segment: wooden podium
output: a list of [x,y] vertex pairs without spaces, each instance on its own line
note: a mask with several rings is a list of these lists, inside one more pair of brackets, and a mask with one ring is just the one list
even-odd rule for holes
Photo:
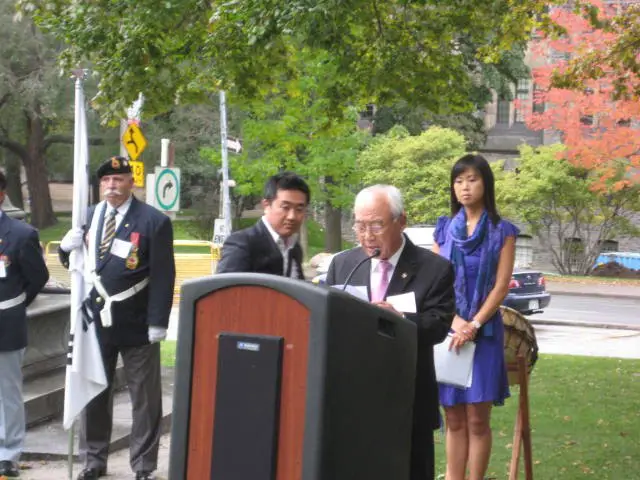
[[182,287],[176,367],[170,463],[170,479],[175,480],[356,480],[409,479],[412,417],[417,347],[416,325],[411,322],[335,289],[270,275],[254,274],[223,274],[185,283]]

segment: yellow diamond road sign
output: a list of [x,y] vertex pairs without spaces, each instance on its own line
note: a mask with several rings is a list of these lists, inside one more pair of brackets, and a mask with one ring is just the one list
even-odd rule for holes
[[129,124],[122,138],[123,144],[128,153],[131,160],[136,160],[147,146],[147,142],[140,128],[134,123]]

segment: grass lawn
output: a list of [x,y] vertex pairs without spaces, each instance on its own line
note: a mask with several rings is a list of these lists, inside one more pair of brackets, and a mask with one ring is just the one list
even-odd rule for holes
[[[589,478],[604,480],[640,479],[640,361],[602,358],[554,355],[541,355],[531,377],[530,399],[534,468],[534,478],[539,479],[580,479]],[[505,406],[493,409],[494,446],[488,475],[501,480],[507,478],[518,398],[516,387]],[[436,446],[437,472],[445,473],[444,447],[441,442]],[[524,478],[522,466],[520,478]]]
[[[590,478],[600,480],[627,480],[640,479],[640,360],[626,360],[603,358],[554,355],[541,355],[531,377],[530,398],[534,466],[534,477],[541,480],[564,479],[569,480]],[[505,406],[493,409],[493,423],[494,443],[488,477],[500,480],[507,479],[518,398],[517,387]],[[174,365],[176,342],[162,342],[162,360],[164,365]],[[438,434],[436,444],[437,473],[443,475],[445,468],[444,444]],[[519,478],[524,478],[521,459],[521,473]]]

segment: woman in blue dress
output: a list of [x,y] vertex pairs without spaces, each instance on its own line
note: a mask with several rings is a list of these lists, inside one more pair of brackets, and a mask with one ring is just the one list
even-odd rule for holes
[[494,178],[489,164],[482,156],[469,154],[457,161],[451,172],[451,217],[439,217],[435,230],[433,251],[452,261],[455,273],[456,312],[452,326],[451,348],[458,348],[468,342],[476,341],[472,382],[470,388],[460,388],[439,383],[440,402],[445,411],[447,472],[445,480],[464,480],[467,467],[469,471],[468,480],[482,480],[488,467],[492,442],[490,416],[492,405],[503,405],[505,399],[510,396],[503,347],[504,330],[499,308],[508,291],[514,263],[515,239],[519,231],[514,225],[500,218],[495,205]]

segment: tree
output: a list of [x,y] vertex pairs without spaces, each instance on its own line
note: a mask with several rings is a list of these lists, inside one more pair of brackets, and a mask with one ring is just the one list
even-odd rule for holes
[[513,218],[520,219],[552,255],[552,264],[563,274],[588,274],[601,250],[603,242],[619,235],[638,234],[639,230],[632,222],[632,217],[640,211],[640,184],[626,184],[621,188],[610,188],[625,175],[624,164],[619,165],[614,175],[605,181],[609,184],[606,195],[594,191],[592,187],[596,173],[592,170],[574,165],[563,158],[567,148],[559,144],[535,149],[528,146],[521,147],[517,171],[506,172],[496,180],[496,194],[502,213]]
[[[548,58],[547,63],[533,70],[534,81],[537,87],[533,101],[546,107],[544,111],[531,114],[526,120],[529,127],[535,130],[550,130],[559,132],[567,148],[562,154],[572,165],[590,170],[589,180],[592,188],[606,194],[613,192],[640,181],[640,139],[637,122],[640,115],[640,102],[617,97],[617,85],[620,79],[613,71],[603,72],[603,76],[596,80],[586,80],[582,90],[572,90],[553,87],[554,76],[566,71],[568,62],[563,59],[601,48],[608,41],[606,32],[596,29],[583,17],[567,9],[555,9],[550,18],[564,29],[565,34],[560,37],[544,36],[533,43],[532,50],[540,58]],[[620,164],[624,165],[625,175],[617,177]],[[617,182],[611,182],[611,178],[618,178]]]
[[[352,186],[359,184],[359,173],[355,167],[356,156],[364,142],[366,134],[356,130],[356,110],[348,107],[337,118],[333,118],[329,91],[338,73],[331,57],[302,48],[294,53],[291,62],[301,74],[289,76],[283,75],[277,85],[265,93],[264,100],[236,100],[236,108],[243,112],[242,129],[243,154],[230,159],[232,175],[238,186],[233,190],[240,195],[260,195],[266,178],[280,170],[292,170],[306,177],[311,187],[313,203],[321,206],[325,216],[325,248],[329,251],[341,250],[341,209],[350,205],[353,198]],[[206,152],[213,161],[219,165],[219,153],[217,149]]]
[[[238,96],[250,98],[261,97],[264,88],[276,85],[282,74],[296,71],[289,60],[295,49],[302,47],[329,56],[339,72],[328,98],[333,116],[339,115],[346,104],[368,101],[383,105],[394,99],[402,99],[426,106],[435,113],[468,109],[471,103],[468,95],[474,80],[467,74],[471,62],[497,62],[503,52],[527,40],[546,4],[543,0],[516,2],[509,0],[459,0],[453,3],[434,0],[394,0],[385,2],[362,0],[348,2],[287,0],[233,2],[132,0],[79,2],[72,0],[18,0],[21,10],[34,17],[40,26],[53,33],[68,46],[62,59],[67,66],[88,60],[101,75],[99,93],[95,101],[101,106],[104,119],[119,118],[141,90],[147,96],[146,109],[149,114],[164,111],[176,102],[188,102],[213,89],[233,88]],[[483,46],[467,53],[466,45]]]
[[423,223],[435,224],[437,217],[450,213],[449,177],[451,168],[456,160],[465,153],[465,138],[455,131],[433,126],[418,136],[409,136],[409,132],[403,127],[395,127],[386,134],[376,137],[367,148],[358,157],[358,165],[363,173],[363,182],[369,185],[377,183],[391,184],[397,187],[403,192],[406,210],[410,224]]
[[[5,0],[0,3],[0,38],[2,53],[0,63],[0,111],[2,115],[0,122],[0,146],[19,158],[26,171],[31,210],[30,221],[35,227],[42,228],[55,224],[56,220],[53,210],[48,182],[47,153],[54,144],[73,144],[73,135],[66,134],[73,131],[73,84],[68,77],[61,77],[56,66],[57,53],[54,42],[40,32],[29,19],[17,24],[14,20],[15,6],[13,2]],[[19,181],[19,175],[12,174],[12,180]]]
[[563,70],[556,72],[553,78],[554,86],[561,88],[584,89],[589,81],[593,80],[614,78],[613,86],[615,98],[640,99],[640,58],[637,54],[640,50],[640,2],[624,0],[611,2],[587,0],[576,2],[574,12],[587,22],[589,26],[596,34],[591,47],[580,51]]

